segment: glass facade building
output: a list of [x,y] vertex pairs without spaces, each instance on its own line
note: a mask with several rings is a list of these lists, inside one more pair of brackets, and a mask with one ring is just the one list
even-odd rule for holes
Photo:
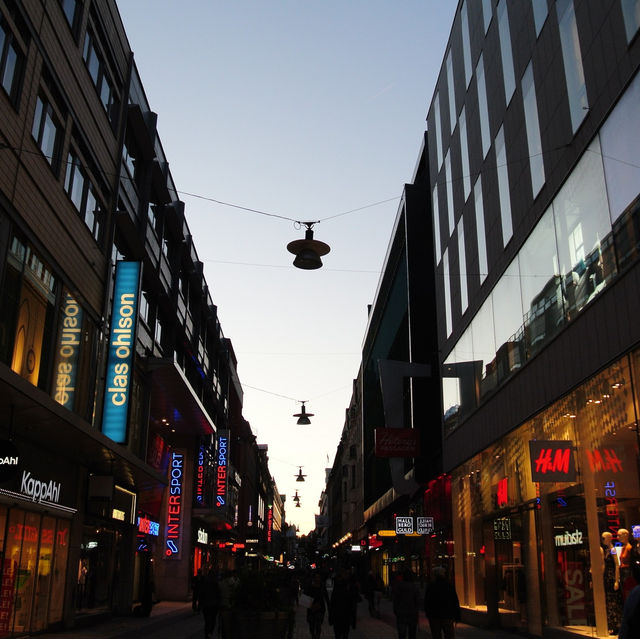
[[[640,73],[639,2],[551,0],[524,2],[459,3],[447,54],[436,89],[442,95],[452,76],[458,91],[458,109],[464,114],[470,175],[474,176],[473,197],[467,198],[464,177],[436,163],[431,132],[449,129],[434,119],[443,115],[431,108],[427,117],[431,188],[445,179],[452,181],[453,212],[433,208],[437,308],[441,379],[444,470],[451,475],[453,551],[445,562],[454,577],[467,622],[519,629],[538,637],[558,631],[605,638],[618,629],[621,606],[631,585],[625,551],[640,539],[638,355],[640,343],[637,315],[640,296],[640,170],[637,159],[640,137]],[[456,34],[467,25],[471,34],[470,53],[474,76],[467,84],[464,61],[466,44]],[[445,157],[458,142],[456,132],[437,141]],[[621,573],[614,593],[610,570],[614,563]],[[614,54],[605,32],[620,43]],[[596,33],[586,26],[591,24],[603,25]],[[449,238],[442,229],[459,229]]]

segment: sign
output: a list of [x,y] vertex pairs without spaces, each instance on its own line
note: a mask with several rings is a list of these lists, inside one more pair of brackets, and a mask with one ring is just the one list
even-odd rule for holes
[[153,536],[159,536],[159,522],[151,520],[146,517],[138,517],[137,523],[138,525],[138,532],[143,534],[147,534]]
[[44,501],[54,503],[59,503],[61,484],[52,480],[44,481],[33,477],[30,471],[23,471],[20,488],[20,492],[25,495],[31,497],[32,501],[40,503]]
[[207,531],[201,528],[200,527],[197,531],[197,543],[204,544],[208,544],[208,535]]
[[222,511],[226,510],[227,500],[228,469],[229,453],[229,431],[224,429],[217,430],[217,443],[216,462],[217,466],[216,479],[216,487],[215,492],[216,500],[215,504],[217,510]]
[[572,441],[529,441],[532,482],[575,482],[576,476]]
[[420,434],[417,429],[407,428],[375,428],[375,457],[418,457],[420,454]]
[[498,482],[496,494],[497,498],[497,505],[499,509],[508,505],[508,478],[503,478]]
[[511,540],[511,533],[510,518],[498,518],[493,520],[494,540]]
[[9,440],[0,440],[0,482],[4,482],[15,478],[18,474],[20,459],[19,452],[15,444]]
[[414,526],[413,517],[396,517],[396,525],[395,532],[398,534],[412,534],[414,530]]
[[267,543],[271,543],[272,539],[273,525],[273,506],[269,504],[267,512]]
[[197,505],[200,506],[204,504],[204,492],[205,458],[205,443],[201,441],[199,446],[196,470],[196,479],[195,500]]
[[576,529],[575,532],[571,532],[565,531],[564,534],[555,535],[555,546],[558,547],[581,545],[583,544],[583,532]]
[[169,482],[169,486],[166,513],[166,528],[165,557],[172,559],[179,559],[181,550],[182,532],[183,496],[184,468],[185,452],[176,450],[170,454]]
[[75,299],[67,291],[62,308],[62,315],[56,348],[56,361],[54,367],[55,381],[53,396],[56,402],[69,409],[73,409],[78,358],[80,349],[83,318],[83,313],[82,309]]
[[431,534],[434,530],[434,517],[417,517],[416,519],[417,527],[417,533],[422,535]]
[[126,443],[129,396],[131,384],[133,356],[135,349],[135,331],[137,323],[137,307],[139,291],[140,263],[119,261],[116,266],[116,271],[107,365],[102,426],[102,433],[117,443]]

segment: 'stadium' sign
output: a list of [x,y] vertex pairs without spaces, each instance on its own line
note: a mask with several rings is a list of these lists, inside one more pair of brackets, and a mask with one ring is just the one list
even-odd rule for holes
[[127,434],[128,404],[131,384],[133,355],[135,348],[135,335],[140,275],[140,262],[118,262],[116,268],[114,294],[106,377],[102,430],[104,434],[117,443],[125,443]]
[[0,440],[0,482],[5,482],[15,478],[17,476],[20,462],[19,451],[13,442],[9,440]]

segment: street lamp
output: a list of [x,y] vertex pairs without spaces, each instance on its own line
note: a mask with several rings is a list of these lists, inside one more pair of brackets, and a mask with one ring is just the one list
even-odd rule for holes
[[294,240],[287,245],[287,250],[296,256],[292,264],[300,269],[309,270],[313,270],[322,267],[322,263],[321,256],[325,255],[330,252],[330,247],[326,243],[313,239],[313,229],[315,222],[303,222],[299,224],[307,227],[304,239]]
[[307,413],[305,407],[306,400],[301,402],[302,406],[301,408],[301,412],[293,415],[293,416],[298,418],[297,425],[310,425],[310,421],[309,417],[315,416],[313,415],[315,414]]

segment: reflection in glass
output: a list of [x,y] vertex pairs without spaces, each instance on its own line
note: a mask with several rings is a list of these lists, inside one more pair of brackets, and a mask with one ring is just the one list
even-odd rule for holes
[[436,264],[439,264],[441,257],[441,250],[440,227],[439,213],[438,192],[438,186],[437,183],[434,187],[432,196],[433,216],[433,222],[435,243],[436,259]]
[[465,81],[465,86],[467,89],[471,78],[471,64],[470,39],[467,4],[466,0],[462,2],[461,13],[461,28],[462,32],[463,54]]
[[560,273],[563,279],[567,313],[569,320],[599,293],[616,272],[608,207],[605,188],[604,175],[598,139],[596,137],[554,200],[553,207],[558,242]]
[[459,124],[459,130],[461,151],[462,169],[462,175],[464,191],[464,197],[465,203],[470,193],[471,187],[470,171],[467,134],[466,118],[465,111],[465,107],[463,107],[460,115]]
[[452,51],[450,48],[446,60],[446,66],[448,90],[450,123],[450,132],[453,133],[456,121],[456,115],[455,92],[452,57]]
[[488,268],[486,242],[486,237],[484,219],[484,207],[483,203],[481,175],[479,175],[474,187],[474,193],[475,213],[478,250],[479,272],[480,284],[482,284],[486,278],[488,273]]
[[640,0],[621,0],[623,14],[627,38],[627,41],[630,43],[640,27]]
[[460,218],[458,225],[458,242],[459,264],[459,277],[461,301],[461,312],[463,315],[468,306],[467,275],[466,262],[463,218]]
[[445,307],[446,333],[447,337],[451,335],[452,329],[451,295],[451,281],[449,265],[448,247],[444,252],[442,260],[443,266],[444,287],[445,299]]
[[436,173],[439,173],[442,163],[442,130],[440,108],[439,92],[437,92],[434,99],[434,108],[435,136],[435,140],[437,160],[437,168]]
[[497,10],[501,54],[502,58],[503,76],[505,95],[505,104],[508,106],[515,90],[515,78],[508,12],[506,0],[500,0]]
[[509,181],[506,150],[504,136],[504,125],[502,125],[496,136],[495,142],[496,162],[499,188],[500,208],[502,227],[503,247],[507,245],[513,234]]
[[447,237],[450,238],[455,228],[454,215],[454,209],[451,166],[450,155],[450,150],[448,150],[445,159],[445,175],[447,199],[448,221],[448,233]]
[[484,303],[474,318],[471,326],[472,338],[472,342],[474,346],[473,357],[481,371],[480,382],[480,395],[483,396],[488,392],[494,389],[497,385],[496,356],[496,346],[494,329],[492,296],[489,296]]
[[575,133],[587,114],[588,104],[585,79],[583,69],[581,51],[574,8],[573,0],[557,0],[556,7],[558,16],[563,59],[573,132]]
[[545,213],[528,239],[519,252],[520,276],[524,313],[525,346],[527,359],[533,356],[557,331],[564,323],[564,317],[562,287],[559,272],[555,229],[552,211],[550,207]]
[[445,433],[451,433],[459,424],[461,419],[472,411],[476,406],[476,384],[481,375],[481,363],[473,362],[473,352],[471,330],[467,329],[443,365],[443,398]]
[[522,81],[522,88],[524,111],[527,135],[530,169],[533,197],[535,199],[545,182],[545,175],[538,112],[532,64],[530,61],[524,74]]
[[476,67],[476,74],[478,98],[480,121],[481,136],[482,140],[483,158],[485,158],[491,145],[487,95],[484,69],[483,54],[481,54]]

